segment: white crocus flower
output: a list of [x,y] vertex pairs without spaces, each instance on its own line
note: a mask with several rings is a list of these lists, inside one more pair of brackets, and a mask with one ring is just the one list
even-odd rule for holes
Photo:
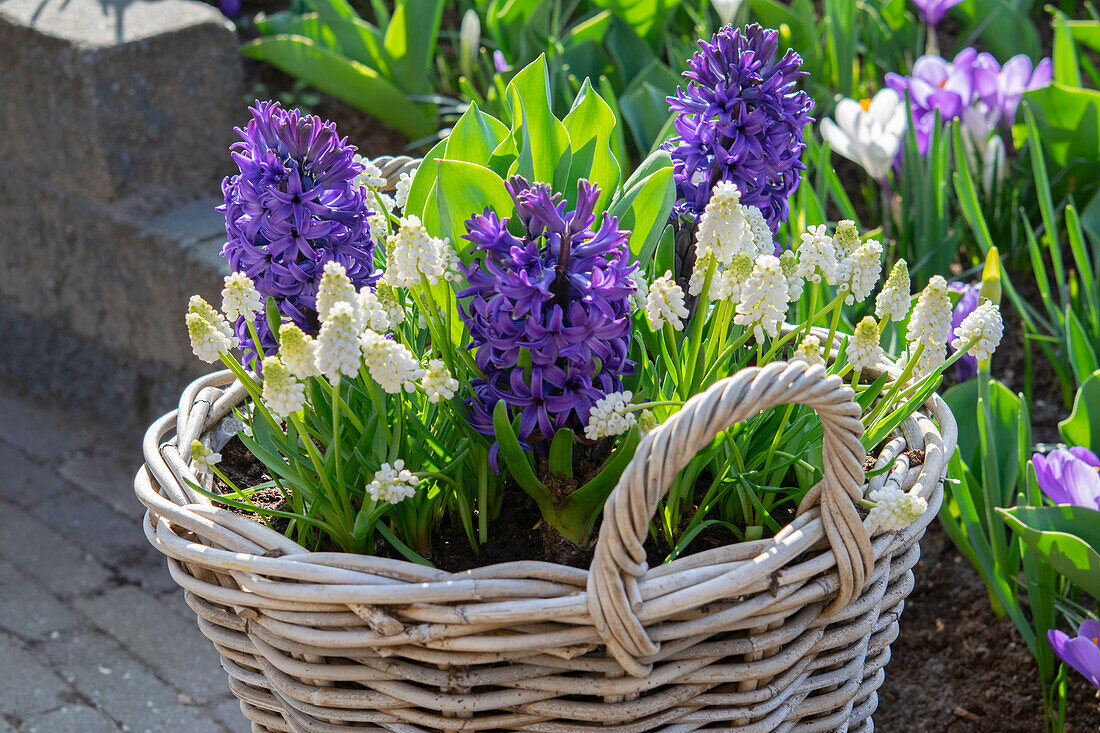
[[660,330],[666,322],[678,331],[683,329],[684,321],[689,314],[685,306],[685,298],[683,290],[673,279],[670,270],[656,280],[650,286],[648,290],[645,308],[650,327],[655,331]]
[[764,333],[773,338],[778,334],[778,326],[784,319],[789,304],[787,281],[778,258],[772,255],[761,255],[756,259],[752,273],[743,286],[740,299],[736,307],[734,323],[752,328],[757,342],[764,342]]
[[846,98],[837,103],[835,112],[836,122],[827,118],[822,121],[820,130],[823,137],[835,152],[860,165],[877,181],[885,178],[901,145],[907,126],[907,110],[904,100],[894,89],[886,88],[881,90],[871,99],[857,100]]
[[352,305],[342,300],[331,307],[318,335],[317,342],[316,367],[334,385],[338,383],[342,374],[351,377],[358,375],[361,357],[359,342],[360,328]]
[[401,459],[396,459],[393,464],[383,463],[371,482],[367,485],[366,490],[373,500],[396,504],[415,495],[418,479],[412,472],[405,468],[405,462]]
[[737,12],[742,4],[743,0],[711,0],[711,2],[723,26],[731,24]]
[[630,411],[633,394],[630,390],[619,393],[611,393],[597,400],[590,410],[589,418],[585,430],[585,435],[590,441],[625,433],[637,422],[636,416]]
[[295,376],[302,379],[320,375],[316,363],[317,341],[301,330],[295,323],[285,323],[280,326],[279,333],[279,355],[289,372]]
[[397,394],[403,390],[413,392],[425,373],[410,350],[404,345],[368,329],[360,337],[359,344],[362,356],[372,378],[388,394]]
[[428,367],[421,384],[421,388],[431,403],[437,403],[443,400],[448,400],[452,398],[460,385],[448,370],[444,361],[440,359],[433,359],[429,361]]
[[908,493],[897,487],[890,487],[871,491],[867,498],[876,504],[867,515],[870,521],[886,531],[901,530],[907,527],[924,514],[928,507],[927,501],[918,495]]
[[277,416],[285,419],[291,414],[301,409],[305,402],[304,387],[303,383],[299,382],[279,358],[275,356],[268,356],[263,361],[263,379],[262,400],[269,410]]
[[998,307],[986,299],[965,318],[955,332],[955,338],[952,342],[952,347],[957,350],[969,345],[968,353],[980,361],[988,360],[999,344],[1003,333],[1003,322]]
[[248,322],[254,322],[255,314],[263,309],[263,302],[251,279],[244,272],[234,272],[224,278],[224,287],[222,291],[222,309],[229,321],[235,322],[238,318],[243,316]]
[[792,360],[802,360],[811,365],[824,365],[825,363],[821,341],[816,335],[808,334],[800,343],[796,349],[793,356]]

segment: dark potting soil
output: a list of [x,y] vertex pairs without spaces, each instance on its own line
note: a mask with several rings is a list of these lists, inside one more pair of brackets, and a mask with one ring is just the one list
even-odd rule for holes
[[[993,615],[985,588],[977,572],[959,553],[938,523],[933,523],[921,543],[921,560],[915,569],[916,587],[905,603],[899,638],[894,643],[874,721],[877,730],[964,733],[1041,733],[1044,729],[1040,683],[1034,660],[1010,620]],[[1100,694],[1079,675],[1070,670],[1066,733],[1094,733],[1100,729]]]

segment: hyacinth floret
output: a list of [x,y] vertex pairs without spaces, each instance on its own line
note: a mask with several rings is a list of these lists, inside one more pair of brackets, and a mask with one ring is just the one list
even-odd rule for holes
[[492,435],[492,410],[502,399],[520,419],[518,437],[529,444],[567,427],[581,433],[594,403],[609,393],[622,391],[622,376],[633,373],[634,363],[627,359],[631,329],[631,304],[636,289],[626,243],[629,233],[618,229],[618,220],[605,213],[599,223],[594,212],[600,189],[586,180],[579,180],[575,210],[566,212],[566,202],[545,183],[530,183],[520,176],[511,176],[506,183],[522,232],[519,237],[508,230],[509,220],[488,209],[466,221],[467,236],[479,258],[463,269],[470,285],[457,295],[462,300],[461,316],[469,330],[476,364],[485,376],[472,380],[471,421],[483,434]]
[[[334,124],[295,110],[285,110],[276,102],[257,102],[251,109],[252,118],[244,128],[236,128],[242,140],[232,145],[232,156],[240,171],[222,183],[227,240],[222,252],[235,272],[243,272],[252,280],[261,298],[274,297],[280,313],[309,334],[317,334],[316,295],[325,262],[340,261],[356,288],[374,283],[374,245],[367,222],[372,212],[359,178],[365,167],[354,159],[355,148],[339,137]],[[264,353],[273,353],[278,345],[264,318],[256,322]],[[237,321],[236,332],[246,348],[245,363],[251,360],[252,343],[242,318]]]
[[777,60],[778,33],[753,23],[742,29],[723,28],[708,41],[700,40],[700,50],[688,61],[687,85],[667,100],[676,116],[674,124],[677,135],[664,145],[672,157],[678,194],[677,213],[697,220],[709,201],[712,187],[720,180],[731,180],[741,192],[741,203],[759,208],[774,235],[788,214],[788,199],[801,182],[804,127],[812,121],[813,100],[797,87],[798,80],[807,73],[801,70],[802,59],[791,50]]

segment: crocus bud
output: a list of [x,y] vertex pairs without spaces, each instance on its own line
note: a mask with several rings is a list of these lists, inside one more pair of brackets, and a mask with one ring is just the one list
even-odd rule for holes
[[479,19],[475,10],[468,9],[461,20],[459,52],[460,64],[465,75],[471,76],[473,67],[476,61],[480,45],[481,28]]

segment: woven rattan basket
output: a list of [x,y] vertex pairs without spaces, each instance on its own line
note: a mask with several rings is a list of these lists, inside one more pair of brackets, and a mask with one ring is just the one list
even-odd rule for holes
[[[392,559],[309,551],[255,521],[216,507],[190,488],[189,445],[209,433],[246,395],[225,371],[200,379],[185,390],[179,408],[152,425],[143,443],[146,463],[136,476],[137,497],[148,507],[144,524],[148,540],[164,554],[204,633],[214,644],[254,731],[588,731],[868,731],[906,595],[911,592],[920,536],[942,502],[942,480],[957,437],[954,419],[937,396],[879,450],[875,467],[891,467],[865,484],[859,413],[850,389],[819,367],[796,361],[743,370],[694,398],[665,423],[646,435],[607,504],[590,571],[540,562],[505,563],[454,574]],[[796,519],[773,538],[725,546],[649,568],[642,548],[650,518],[676,472],[721,430],[770,406],[797,402],[815,408],[824,427],[824,479],[806,498]],[[903,532],[880,532],[858,514],[853,501],[891,481],[928,499],[927,513]]]

